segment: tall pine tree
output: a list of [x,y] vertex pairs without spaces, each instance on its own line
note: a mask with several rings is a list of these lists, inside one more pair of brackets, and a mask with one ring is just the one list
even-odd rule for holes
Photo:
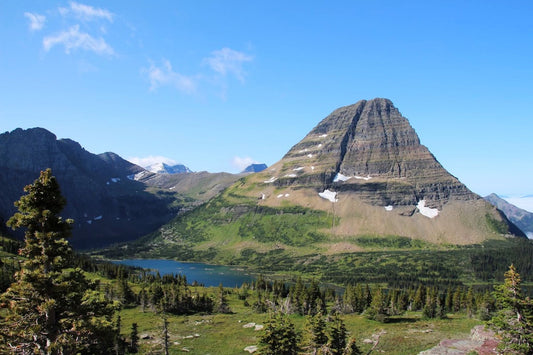
[[509,269],[505,274],[504,284],[495,286],[494,296],[496,300],[498,310],[489,323],[501,336],[502,340],[499,345],[499,350],[506,354],[533,354],[533,303],[529,298],[525,298],[522,294],[520,275],[512,264]]
[[19,253],[24,259],[20,271],[15,274],[15,281],[1,296],[1,304],[4,316],[0,321],[0,333],[5,338],[0,343],[0,352],[47,354],[84,354],[107,353],[112,349],[115,333],[112,318],[116,309],[116,305],[106,300],[103,294],[98,291],[97,284],[88,280],[81,269],[71,268],[72,251],[66,239],[70,236],[72,220],[63,220],[59,215],[66,203],[58,184],[50,169],[43,171],[34,183],[24,188],[25,194],[15,204],[19,211],[6,223],[14,229],[25,228],[25,244]]

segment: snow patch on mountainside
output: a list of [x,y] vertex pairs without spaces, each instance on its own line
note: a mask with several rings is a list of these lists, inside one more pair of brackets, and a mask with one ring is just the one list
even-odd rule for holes
[[138,181],[150,174],[151,174],[150,172],[145,170],[135,174],[129,175],[126,177],[130,180]]
[[318,193],[320,197],[321,197],[330,201],[334,203],[338,201],[337,196],[337,192],[331,191],[328,189],[327,189],[323,191],[325,192]]
[[434,208],[426,207],[425,204],[425,200],[420,200],[417,205],[416,207],[417,207],[421,214],[429,218],[435,218],[439,213],[438,209]]
[[340,173],[337,173],[337,174],[334,179],[333,182],[343,181],[342,182],[349,180],[351,177],[346,176]]
[[266,183],[272,183],[277,180],[277,177],[271,177],[271,178],[263,182]]

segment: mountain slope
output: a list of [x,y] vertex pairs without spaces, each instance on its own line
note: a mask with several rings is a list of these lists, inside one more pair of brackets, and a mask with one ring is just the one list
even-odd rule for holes
[[142,242],[144,250],[152,250],[148,254],[189,258],[193,255],[209,255],[213,258],[233,262],[248,253],[286,253],[291,255],[334,254],[365,250],[370,238],[395,238],[410,245],[437,247],[444,245],[464,245],[480,243],[489,239],[504,239],[504,235],[525,237],[501,212],[470,190],[442,167],[428,149],[421,144],[414,130],[388,99],[373,99],[337,109],[320,123],[279,161],[264,171],[244,177],[207,204],[185,215],[180,216]]
[[23,187],[33,182],[39,175],[40,171],[50,167],[57,178],[67,202],[63,215],[75,220],[71,242],[75,247],[90,248],[133,239],[150,232],[173,217],[179,209],[175,204],[176,196],[172,193],[151,193],[146,191],[146,186],[140,182],[129,180],[127,176],[145,171],[140,167],[135,165],[113,153],[93,154],[82,148],[79,143],[69,139],[58,140],[54,134],[42,128],[34,128],[26,130],[18,129],[0,135],[0,218],[5,221],[15,212],[14,201],[18,200],[23,193]]
[[485,197],[484,198],[503,212],[511,222],[512,222],[519,228],[531,239],[533,239],[533,214],[514,205],[499,197],[498,195],[493,193]]

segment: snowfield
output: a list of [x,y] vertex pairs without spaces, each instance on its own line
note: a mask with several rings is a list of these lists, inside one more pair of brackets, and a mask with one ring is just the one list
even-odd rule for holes
[[277,177],[272,177],[268,180],[264,181],[264,183],[272,183],[277,180]]
[[420,200],[417,205],[416,207],[417,207],[421,214],[429,218],[435,218],[439,213],[438,209],[426,207],[425,204],[425,200]]
[[319,193],[319,196],[330,201],[334,203],[338,201],[337,196],[337,192],[331,191],[328,189],[327,189],[323,192]]

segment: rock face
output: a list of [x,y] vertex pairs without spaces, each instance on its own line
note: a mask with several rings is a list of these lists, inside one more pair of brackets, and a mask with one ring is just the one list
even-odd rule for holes
[[370,204],[382,206],[415,205],[421,200],[425,200],[428,207],[440,208],[451,199],[474,200],[480,198],[446,171],[425,146],[421,145],[417,133],[388,99],[375,99],[368,101],[364,100],[352,105],[337,109],[322,121],[301,141],[293,147],[284,157],[280,177],[274,184],[295,186],[312,184],[320,190],[333,188],[338,191],[350,192],[357,195]]
[[512,222],[519,228],[531,239],[533,239],[533,214],[514,205],[501,198],[496,194],[493,193],[483,198],[488,201],[504,213],[511,222]]
[[76,142],[69,139],[58,140],[54,134],[42,128],[35,128],[26,130],[18,129],[0,135],[0,217],[4,223],[16,210],[13,204],[23,193],[23,187],[31,183],[38,177],[41,170],[51,168],[59,183],[67,202],[63,215],[75,220],[71,242],[75,247],[88,248],[97,247],[121,241],[130,240],[150,232],[173,217],[178,209],[170,207],[174,200],[172,196],[146,192],[144,183],[130,180],[128,176],[142,172],[142,168],[127,161],[113,153],[105,153],[97,155],[88,152]]

